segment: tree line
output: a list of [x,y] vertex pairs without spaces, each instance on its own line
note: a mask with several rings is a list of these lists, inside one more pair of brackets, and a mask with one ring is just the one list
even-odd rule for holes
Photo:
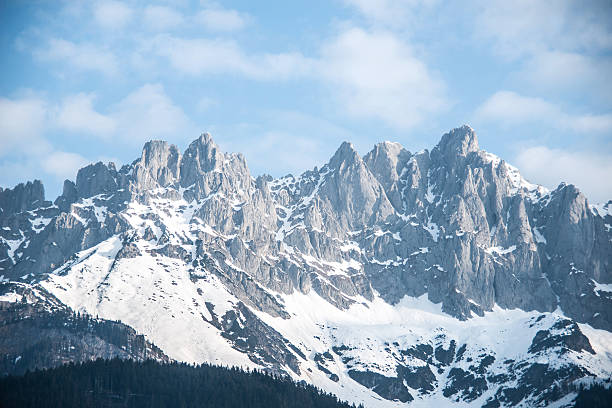
[[57,368],[28,372],[22,376],[9,376],[0,379],[0,406],[5,408],[18,407],[59,407],[63,408],[80,407],[175,407],[179,408],[198,407],[232,408],[236,407],[267,408],[305,408],[309,407],[326,408],[356,408],[348,403],[339,401],[337,397],[305,383],[296,383],[286,377],[275,376],[256,370],[246,370],[206,365],[195,366],[182,363],[163,364],[150,360],[142,362],[118,359],[98,360],[81,363],[71,363]]

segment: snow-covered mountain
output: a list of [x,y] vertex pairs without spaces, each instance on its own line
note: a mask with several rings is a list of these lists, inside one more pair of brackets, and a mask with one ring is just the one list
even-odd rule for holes
[[175,360],[259,367],[314,384],[343,398],[370,406],[424,406],[455,403],[460,406],[570,405],[579,386],[608,381],[612,376],[612,202],[592,207],[575,186],[562,184],[554,192],[523,180],[517,169],[479,148],[476,135],[469,126],[447,132],[432,150],[412,153],[396,143],[383,142],[362,158],[349,143],[343,143],[327,164],[297,176],[252,178],[243,155],[222,153],[208,133],[197,138],[182,155],[176,147],[160,141],[147,142],[140,158],[118,170],[111,164],[96,163],[80,170],[75,182],[65,181],[63,194],[52,203],[44,200],[44,190],[39,180],[0,192],[0,273],[4,282],[0,301],[17,301],[15,281],[52,296],[75,311],[126,323]]

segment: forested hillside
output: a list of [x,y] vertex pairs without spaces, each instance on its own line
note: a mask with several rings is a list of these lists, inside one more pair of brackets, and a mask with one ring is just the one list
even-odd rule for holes
[[224,368],[205,365],[197,366],[176,363],[162,364],[153,361],[139,362],[118,359],[100,360],[78,364],[70,364],[49,370],[30,372],[22,376],[11,376],[0,379],[0,406],[4,408],[49,407],[67,408],[74,407],[172,407],[182,408],[191,407],[238,407],[265,408],[284,407],[301,408],[312,407],[323,408],[352,407],[346,403],[339,402],[336,397],[309,385],[297,384],[286,378],[275,377],[256,371],[245,372],[237,368]]

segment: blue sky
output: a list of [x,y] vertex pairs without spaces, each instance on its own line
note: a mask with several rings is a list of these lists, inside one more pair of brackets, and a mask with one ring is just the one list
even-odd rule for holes
[[79,166],[100,160],[126,164],[138,157],[144,141],[164,138],[183,149],[203,131],[209,131],[224,150],[244,152],[253,175],[298,173],[326,162],[344,139],[352,142],[362,155],[380,140],[398,141],[412,152],[433,147],[444,132],[468,122],[476,130],[481,147],[516,165],[529,180],[554,188],[562,179],[576,184],[594,202],[612,199],[612,6],[611,2],[532,1],[342,0],[295,2],[209,1],[0,1],[0,47],[2,66],[0,81],[0,185],[6,188],[35,177],[44,180],[48,198],[55,199],[65,178],[74,179]]

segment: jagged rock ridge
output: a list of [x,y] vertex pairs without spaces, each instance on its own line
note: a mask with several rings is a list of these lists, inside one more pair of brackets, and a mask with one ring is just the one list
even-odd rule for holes
[[[472,325],[503,309],[523,309],[521,331],[535,312],[543,312],[550,329],[565,318],[609,333],[612,329],[611,222],[609,204],[593,207],[574,186],[562,184],[552,192],[524,180],[516,169],[495,156],[479,149],[475,131],[465,125],[446,134],[432,150],[412,153],[395,143],[383,142],[362,158],[349,143],[343,143],[327,164],[297,176],[252,178],[243,155],[222,153],[208,133],[193,141],[182,155],[176,147],[160,141],[147,142],[140,158],[118,170],[111,164],[96,163],[80,170],[74,183],[65,181],[63,194],[52,204],[44,201],[40,182],[0,192],[1,226],[0,266],[5,279],[17,279],[45,287],[70,307],[126,321],[155,340],[171,357],[191,361],[235,361],[318,381],[307,370],[316,370],[334,384],[358,383],[383,397],[406,402],[439,392],[445,398],[473,401],[484,399],[512,405],[519,394],[526,398],[535,386],[527,380],[534,373],[525,371],[530,354],[527,344],[512,380],[486,374],[507,369],[490,348],[479,357],[483,365],[461,367],[459,359],[438,359],[437,354],[417,354],[392,346],[390,335],[371,347],[390,348],[380,358],[394,360],[387,370],[371,366],[363,356],[363,343],[354,357],[338,351],[332,359],[314,358],[360,337],[353,332],[339,345],[331,327],[313,317],[318,343],[293,332],[294,320],[302,318],[297,299],[315,296],[346,317],[364,305],[372,310],[388,307],[400,308],[407,298],[427,299],[447,314]],[[414,338],[424,347],[461,348],[456,332],[444,330],[444,341],[429,336]],[[167,327],[215,340],[214,351],[187,338],[169,340]],[[579,373],[554,373],[567,383],[602,372],[579,365]],[[525,380],[525,391],[506,398],[503,384]],[[120,306],[123,302],[146,312],[138,317]],[[572,326],[577,337],[584,336],[579,326]],[[587,347],[571,353],[590,353]]]

